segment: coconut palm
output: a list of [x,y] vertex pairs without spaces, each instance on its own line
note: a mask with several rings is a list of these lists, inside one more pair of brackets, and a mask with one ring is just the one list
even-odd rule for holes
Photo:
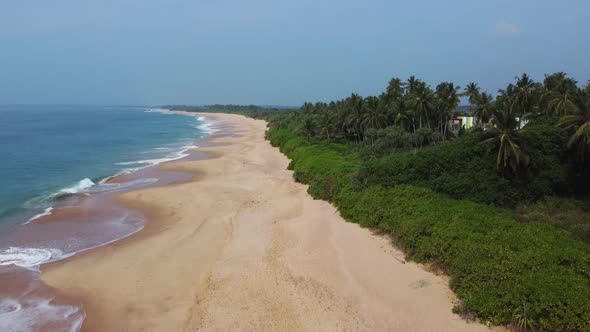
[[557,115],[563,116],[575,111],[576,110],[575,99],[575,95],[577,91],[576,81],[570,78],[563,72],[559,72],[551,75],[547,75],[544,81],[545,92],[543,96],[543,102],[546,108],[547,112]]
[[452,116],[453,111],[458,107],[460,100],[458,91],[460,87],[456,86],[452,83],[448,82],[443,82],[436,86],[436,96],[435,100],[437,113],[438,113],[439,131],[444,135],[446,135],[448,124]]
[[303,120],[301,123],[300,132],[304,135],[306,136],[308,142],[310,142],[312,137],[315,135],[316,131],[316,124],[314,116],[310,114],[306,114],[303,118]]
[[309,102],[306,102],[302,105],[301,110],[302,112],[307,114],[311,114],[314,110],[314,106],[313,104]]
[[516,88],[515,97],[515,101],[522,113],[525,114],[531,113],[534,101],[533,98],[534,98],[533,94],[535,90],[535,82],[531,80],[529,76],[524,72],[521,77],[515,77],[516,81],[515,90]]
[[497,150],[496,167],[504,173],[506,169],[510,169],[515,172],[528,166],[530,159],[526,150],[528,142],[532,133],[527,128],[519,129],[519,123],[514,105],[509,101],[504,101],[499,109],[493,111],[490,123],[486,127],[486,136],[491,137],[482,142],[491,148]]
[[547,105],[549,110],[551,110],[554,114],[562,116],[574,112],[576,109],[576,107],[574,99],[575,97],[571,91],[565,91],[561,92],[557,91],[552,91],[554,92],[550,92],[549,97],[548,103]]
[[393,124],[402,128],[407,129],[409,128],[412,120],[412,113],[406,108],[400,108],[394,113]]
[[325,110],[319,114],[317,124],[319,135],[327,139],[329,143],[336,133],[337,126],[336,123],[336,118],[335,113],[331,111]]
[[561,118],[560,125],[568,129],[572,132],[567,144],[568,148],[575,148],[577,153],[577,158],[582,162],[587,161],[590,156],[590,83],[583,89],[579,89],[576,99],[576,108],[574,112]]
[[405,85],[407,94],[412,94],[415,90],[420,81],[419,79],[415,79],[417,78],[413,75],[409,77]]
[[415,114],[419,119],[419,127],[422,128],[423,124],[423,119],[426,119],[426,124],[430,127],[428,120],[429,115],[434,108],[434,94],[430,87],[423,82],[418,80],[416,83],[412,93],[409,96],[409,106],[414,110]]
[[401,79],[397,78],[392,78],[389,82],[388,86],[386,90],[387,102],[389,103],[393,101],[398,101],[402,98],[404,91],[403,83],[402,83]]
[[478,125],[482,127],[486,125],[492,117],[493,107],[493,99],[492,95],[484,92],[479,95],[474,108],[474,115],[477,119]]
[[347,132],[355,137],[357,141],[361,141],[362,139],[363,106],[364,102],[363,98],[356,94],[352,94],[346,101],[346,105],[347,113],[345,120],[345,129]]
[[327,109],[328,108],[328,104],[324,102],[316,102],[314,106],[313,107],[314,112],[316,113],[320,113]]
[[362,117],[362,126],[363,132],[368,129],[380,129],[385,127],[387,122],[387,118],[383,108],[384,101],[377,97],[370,97],[366,98],[364,105],[364,111]]
[[464,90],[464,95],[469,97],[469,101],[471,105],[474,105],[480,92],[480,88],[478,87],[477,83],[473,82],[469,82],[471,83],[468,83]]
[[513,324],[517,331],[525,332],[530,330],[534,330],[534,320],[532,316],[532,311],[530,306],[525,302],[523,302],[522,306],[517,307],[513,312]]

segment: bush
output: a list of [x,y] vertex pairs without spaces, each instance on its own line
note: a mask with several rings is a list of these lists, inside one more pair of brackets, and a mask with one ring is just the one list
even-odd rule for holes
[[531,205],[521,205],[515,212],[515,218],[519,221],[523,222],[542,223],[550,224],[567,231],[574,237],[590,243],[590,211],[587,211],[588,207],[587,202],[577,200],[569,198],[551,197],[547,197]]
[[409,133],[403,129],[398,127],[388,127],[384,129],[371,129],[367,130],[361,151],[362,154],[369,157],[376,157],[385,155],[399,149],[409,148],[414,146],[415,142],[415,138]]
[[[305,139],[281,130],[271,130],[268,136],[273,145],[277,146],[292,159],[290,166],[298,180],[310,185],[308,190],[313,197],[332,201],[346,220],[387,232],[396,238],[409,259],[436,264],[444,269],[451,277],[450,285],[463,302],[462,308],[454,309],[497,324],[526,321],[537,328],[556,331],[571,330],[590,330],[590,246],[572,238],[565,232],[543,222],[517,223],[510,212],[466,199],[456,200],[427,188],[402,183],[421,184],[462,197],[464,190],[481,202],[522,198],[522,191],[511,190],[511,180],[498,178],[481,152],[477,136],[467,134],[455,142],[413,153],[398,153],[361,164],[359,156],[353,147],[343,144],[307,143]],[[457,174],[474,176],[456,179]]]
[[510,186],[510,181],[499,176],[495,167],[495,159],[486,153],[485,149],[479,143],[478,135],[466,135],[461,138],[448,143],[428,148],[405,152],[394,153],[380,158],[364,161],[358,173],[355,177],[355,187],[362,188],[377,184],[389,187],[401,184],[409,184],[431,188],[436,191],[442,192],[459,199],[468,198],[478,202],[505,205],[518,200],[519,196]]
[[558,231],[549,225],[536,223],[521,224],[514,222],[509,213],[473,202],[453,200],[423,188],[401,185],[394,188],[372,186],[357,193],[346,187],[335,201],[345,219],[370,227],[375,227],[395,235],[410,260],[433,263],[444,268],[451,275],[451,287],[464,301],[465,310],[496,324],[505,324],[511,321],[514,310],[525,301],[530,304],[535,324],[542,329],[553,330],[580,330],[590,328],[590,251],[589,246],[571,239],[566,233]]
[[503,177],[496,168],[495,155],[488,153],[481,144],[478,131],[467,133],[454,141],[414,151],[400,152],[365,160],[355,180],[358,188],[379,184],[389,187],[401,184],[408,184],[426,187],[458,199],[468,199],[483,203],[511,207],[522,201],[533,201],[555,192],[568,193],[573,191],[567,184],[567,167],[560,164],[559,149],[560,140],[554,132],[556,128],[538,125],[539,138],[535,144],[535,152],[531,157],[531,168],[529,173],[511,177]]

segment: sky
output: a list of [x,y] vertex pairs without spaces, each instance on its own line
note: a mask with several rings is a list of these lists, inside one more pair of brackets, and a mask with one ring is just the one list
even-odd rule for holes
[[345,97],[354,91],[364,96],[379,94],[392,77],[408,78],[412,74],[434,86],[441,81],[451,81],[463,87],[470,81],[478,82],[484,91],[495,92],[525,71],[536,81],[541,81],[546,73],[564,71],[582,83],[590,79],[590,44],[587,39],[590,34],[590,2],[586,0],[493,0],[424,0],[420,1],[374,0],[357,1],[341,0],[166,0],[111,0],[91,1],[69,0],[22,0],[0,2],[0,104],[128,104],[139,105],[227,103],[269,105],[299,105],[305,101],[327,101]]

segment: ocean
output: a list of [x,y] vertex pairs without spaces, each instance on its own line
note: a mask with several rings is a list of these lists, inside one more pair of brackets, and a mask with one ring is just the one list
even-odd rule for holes
[[146,221],[142,211],[133,210],[117,202],[114,194],[143,187],[187,181],[192,177],[191,173],[160,170],[156,165],[183,158],[199,157],[196,149],[200,139],[214,131],[214,123],[201,117],[178,115],[166,110],[123,106],[0,106],[0,249],[0,331],[78,331],[85,317],[85,312],[81,303],[61,296],[40,281],[41,264],[57,261],[130,235],[142,229]]
[[166,114],[141,107],[105,106],[0,106],[0,184],[0,230],[28,220],[49,210],[55,203],[55,199],[64,195],[99,189],[94,187],[107,177],[137,168],[183,157],[187,148],[192,146],[207,130],[198,118]]

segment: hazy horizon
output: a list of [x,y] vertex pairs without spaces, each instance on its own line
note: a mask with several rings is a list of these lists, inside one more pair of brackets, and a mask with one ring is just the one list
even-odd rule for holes
[[590,4],[581,0],[569,1],[565,9],[562,3],[547,1],[502,1],[483,3],[465,0],[446,2],[425,1],[418,4],[384,0],[359,3],[350,1],[276,1],[258,0],[249,2],[225,1],[197,3],[189,1],[105,1],[93,4],[68,1],[4,3],[0,7],[0,37],[3,47],[0,58],[0,104],[90,104],[137,105],[187,104],[202,105],[218,103],[297,106],[306,101],[327,101],[345,97],[354,92],[364,95],[381,93],[391,77],[406,78],[412,74],[434,86],[441,81],[451,81],[463,87],[470,81],[478,82],[483,90],[494,93],[525,71],[536,81],[542,81],[544,74],[564,71],[581,83],[590,79],[590,66],[586,60],[590,47],[582,38],[590,29],[586,23]]

